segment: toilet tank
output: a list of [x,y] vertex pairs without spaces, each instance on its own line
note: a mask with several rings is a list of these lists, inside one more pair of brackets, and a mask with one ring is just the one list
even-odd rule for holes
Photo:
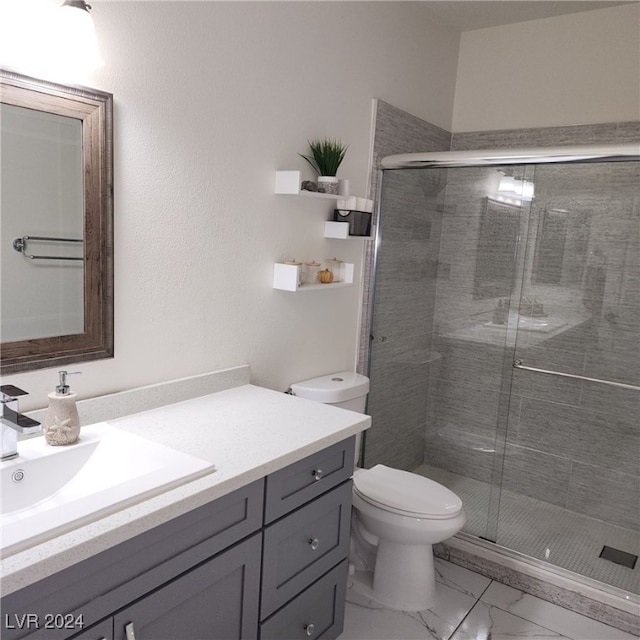
[[362,413],[365,411],[366,399],[369,389],[369,379],[365,376],[353,372],[343,371],[292,384],[291,389],[293,395],[307,399]]

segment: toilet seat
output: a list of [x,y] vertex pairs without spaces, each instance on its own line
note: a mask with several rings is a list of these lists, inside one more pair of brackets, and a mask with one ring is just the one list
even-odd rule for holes
[[462,502],[457,495],[445,487],[434,481],[407,471],[390,468],[383,465],[377,465],[368,470],[363,470],[354,475],[354,490],[360,498],[374,506],[387,511],[410,517],[433,519],[446,519],[456,517],[462,510]]

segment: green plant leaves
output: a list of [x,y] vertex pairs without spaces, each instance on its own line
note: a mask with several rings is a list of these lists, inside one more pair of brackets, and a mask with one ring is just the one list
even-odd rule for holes
[[298,154],[307,161],[316,172],[321,176],[336,176],[339,167],[345,155],[348,145],[343,145],[340,141],[327,138],[308,141],[311,155]]

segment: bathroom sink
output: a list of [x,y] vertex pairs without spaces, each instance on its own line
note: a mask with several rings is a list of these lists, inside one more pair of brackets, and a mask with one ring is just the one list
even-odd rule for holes
[[496,324],[492,322],[487,322],[482,326],[492,329],[498,329],[504,331],[507,329],[517,329],[522,331],[526,331],[548,333],[562,328],[568,324],[563,318],[533,317],[517,314],[509,314],[508,323],[500,324]]
[[1,518],[0,553],[6,556],[131,505],[176,486],[186,481],[216,471],[211,463],[110,426],[105,423],[99,423],[82,429],[79,442],[69,446],[50,447],[42,437],[19,442],[19,456],[12,460],[0,463],[0,514]]

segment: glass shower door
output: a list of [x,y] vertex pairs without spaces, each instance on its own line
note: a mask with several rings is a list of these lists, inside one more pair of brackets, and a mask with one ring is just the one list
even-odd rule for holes
[[425,449],[426,475],[449,487],[462,498],[467,516],[464,532],[492,541],[497,539],[504,455],[514,406],[510,403],[511,375],[518,321],[511,312],[520,297],[521,282],[516,275],[522,271],[524,255],[520,248],[528,230],[530,198],[522,196],[524,185],[528,183],[529,167],[513,166],[463,167],[449,170],[444,200],[434,321],[433,348],[441,356],[440,365],[429,380],[430,404],[434,412],[427,424]]
[[531,178],[536,188],[525,242],[520,246],[520,295],[511,301],[510,314],[518,319],[512,372],[496,541],[501,545],[635,593],[640,590],[639,574],[631,568],[640,552],[640,529],[637,507],[640,502],[640,435],[638,425],[640,408],[640,218],[638,185],[640,181],[639,162],[612,162],[606,163],[537,165]]
[[[509,391],[516,331],[508,315],[514,296],[519,299],[519,282],[516,278],[519,239],[526,235],[528,206],[514,190],[514,176],[523,181],[523,167],[474,168],[403,170],[386,171],[383,176],[369,364],[371,387],[367,411],[373,418],[373,428],[367,432],[364,463],[366,468],[379,463],[420,473],[446,485],[462,497],[468,517],[465,531],[489,539],[496,540],[502,471],[509,414]],[[504,178],[511,178],[511,191],[500,190]]]

